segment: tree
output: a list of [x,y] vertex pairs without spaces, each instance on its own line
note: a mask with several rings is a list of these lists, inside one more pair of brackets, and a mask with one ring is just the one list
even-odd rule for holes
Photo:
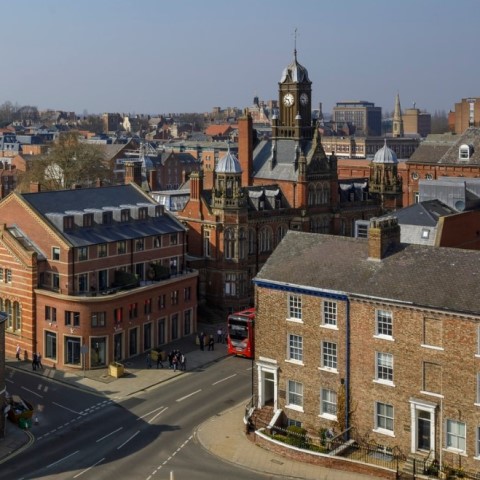
[[448,132],[448,116],[444,110],[440,111],[436,110],[433,115],[431,121],[431,133],[444,133]]
[[101,146],[81,142],[77,132],[71,131],[60,135],[58,141],[47,154],[35,158],[29,162],[29,167],[25,173],[20,176],[18,190],[23,191],[30,191],[30,182],[38,182],[44,191],[53,190],[71,189],[78,185],[86,187],[94,185],[97,180],[109,181],[112,175],[108,167],[105,163],[104,154]]

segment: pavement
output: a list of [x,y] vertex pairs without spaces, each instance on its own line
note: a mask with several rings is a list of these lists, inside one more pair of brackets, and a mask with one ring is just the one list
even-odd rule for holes
[[[195,430],[195,438],[203,448],[224,461],[246,469],[277,477],[313,480],[355,480],[368,479],[373,477],[356,473],[333,470],[286,458],[271,452],[257,445],[252,441],[255,436],[247,434],[243,420],[246,400],[204,422]],[[114,400],[124,398],[194,370],[202,368],[227,356],[226,344],[216,343],[213,351],[208,351],[207,346],[202,352],[195,341],[196,337],[192,335],[164,346],[164,350],[168,351],[178,349],[187,356],[187,372],[179,371],[175,372],[168,368],[168,362],[164,362],[165,368],[157,369],[155,363],[148,369],[145,354],[125,361],[125,374],[118,378],[110,376],[107,368],[85,371],[65,372],[46,367],[42,370],[32,371],[31,363],[6,358],[6,376],[18,369],[26,370],[33,375],[45,376],[55,381],[62,382]],[[12,457],[20,456],[35,442],[35,416],[41,423],[41,419],[34,413],[32,426],[30,430],[22,428],[6,419],[5,437],[0,439],[0,465]],[[199,324],[199,331],[203,330],[207,334],[214,334],[219,325]]]

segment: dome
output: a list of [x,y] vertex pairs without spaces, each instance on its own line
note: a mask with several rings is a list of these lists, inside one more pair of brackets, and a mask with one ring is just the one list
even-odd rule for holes
[[289,82],[301,83],[310,82],[307,69],[298,63],[296,56],[296,52],[295,50],[294,61],[283,70],[282,77],[280,83]]
[[230,152],[229,148],[228,151],[219,161],[214,172],[219,173],[243,173],[238,159]]
[[377,151],[374,157],[373,163],[392,164],[397,164],[398,160],[396,155],[394,151],[388,147],[386,143],[386,139],[385,138],[384,145],[381,149]]

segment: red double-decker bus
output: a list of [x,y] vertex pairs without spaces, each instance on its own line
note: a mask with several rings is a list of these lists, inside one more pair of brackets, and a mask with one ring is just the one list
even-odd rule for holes
[[249,358],[254,358],[254,334],[255,312],[255,308],[250,308],[245,310],[230,314],[227,319],[227,326],[228,332],[227,343],[228,353]]

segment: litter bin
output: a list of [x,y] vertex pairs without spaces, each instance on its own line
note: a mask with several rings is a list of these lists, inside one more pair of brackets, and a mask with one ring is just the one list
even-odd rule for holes
[[109,375],[118,378],[124,375],[124,365],[118,362],[113,362],[109,364]]
[[18,424],[21,429],[28,429],[32,427],[32,423],[31,418],[20,417],[18,420]]

